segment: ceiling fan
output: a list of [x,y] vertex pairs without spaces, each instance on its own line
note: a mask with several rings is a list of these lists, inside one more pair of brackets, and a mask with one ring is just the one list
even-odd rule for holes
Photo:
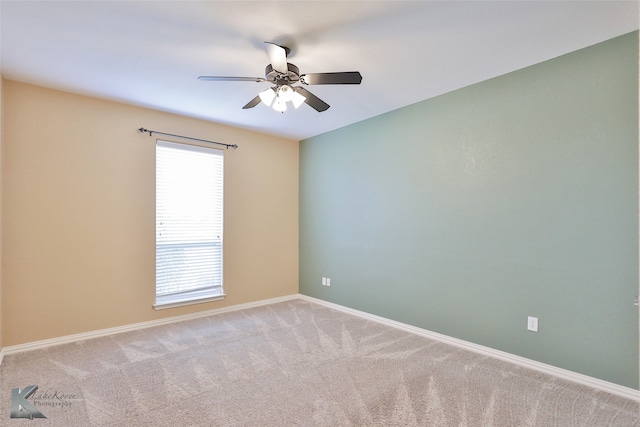
[[287,62],[287,57],[290,52],[289,48],[270,42],[263,42],[271,63],[265,67],[265,77],[199,76],[198,80],[211,81],[240,81],[269,82],[276,85],[260,93],[245,105],[243,109],[253,108],[261,102],[273,107],[276,111],[283,112],[287,109],[286,105],[290,100],[296,109],[304,102],[319,112],[327,110],[330,106],[302,86],[293,86],[297,83],[308,85],[355,84],[361,84],[362,75],[358,71],[344,72],[315,73],[300,74],[298,67],[293,64]]

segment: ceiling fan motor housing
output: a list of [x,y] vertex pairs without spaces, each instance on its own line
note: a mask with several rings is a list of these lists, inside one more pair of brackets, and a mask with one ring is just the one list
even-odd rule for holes
[[268,81],[276,83],[279,86],[283,84],[288,84],[296,82],[300,80],[299,68],[293,64],[287,62],[288,72],[286,75],[274,70],[271,64],[268,64],[265,69],[265,77]]

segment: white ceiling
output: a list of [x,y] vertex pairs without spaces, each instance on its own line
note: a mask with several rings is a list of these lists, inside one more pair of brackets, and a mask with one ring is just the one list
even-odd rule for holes
[[[307,138],[594,44],[639,29],[639,1],[215,1],[4,1],[0,2],[1,36],[1,71],[5,78],[243,127],[298,140]],[[262,42],[271,41],[292,48],[288,61],[297,65],[302,73],[348,71],[360,71],[363,77],[362,85],[306,86],[332,107],[320,114],[307,105],[281,114],[263,105],[245,111],[241,108],[269,83],[241,82],[204,82],[196,79],[200,75],[263,77],[268,58]]]

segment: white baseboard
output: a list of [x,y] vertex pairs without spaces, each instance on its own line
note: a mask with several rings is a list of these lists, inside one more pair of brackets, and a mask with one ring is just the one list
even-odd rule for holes
[[596,389],[640,402],[640,391],[529,359],[427,330],[382,317],[301,294],[294,294],[286,296],[246,303],[189,314],[94,331],[11,346],[0,349],[0,365],[4,356],[64,344],[70,343],[163,325],[271,304],[296,299],[300,299],[322,305],[405,331],[432,339],[505,361],[590,387]]
[[4,355],[9,355],[64,344],[70,343],[137,330],[194,319],[245,309],[286,301],[299,298],[298,294],[293,294],[287,296],[268,299],[225,307],[208,310],[184,315],[170,317],[156,320],[138,323],[83,333],[65,336],[6,347],[0,350],[0,364]]
[[300,299],[319,304],[399,329],[468,350],[515,364],[527,368],[587,386],[596,389],[640,402],[640,391],[585,375],[498,350],[413,326],[379,316],[308,296],[300,294]]

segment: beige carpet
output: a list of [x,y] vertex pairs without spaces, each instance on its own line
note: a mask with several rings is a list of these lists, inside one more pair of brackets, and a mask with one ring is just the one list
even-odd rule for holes
[[[0,367],[0,426],[427,426],[640,426],[639,403],[614,396],[421,337],[303,300],[295,300],[180,323],[7,356]],[[48,418],[29,420],[10,418],[11,389],[36,385],[40,388],[28,400]]]

